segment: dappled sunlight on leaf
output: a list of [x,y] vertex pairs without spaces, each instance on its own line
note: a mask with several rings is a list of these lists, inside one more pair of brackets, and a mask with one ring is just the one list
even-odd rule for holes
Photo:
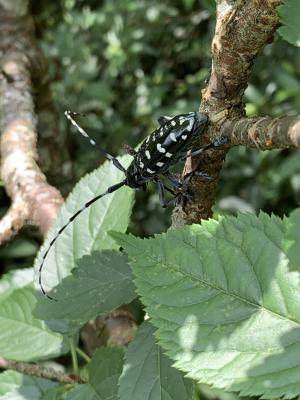
[[[290,272],[288,268],[289,261],[285,243],[288,221],[261,213],[259,217],[248,214],[206,221],[199,225],[188,226],[145,240],[128,235],[114,233],[114,236],[125,249],[131,260],[137,290],[153,323],[157,329],[156,336],[168,355],[176,361],[175,366],[184,371],[192,378],[219,388],[240,391],[244,395],[264,395],[266,399],[278,396],[297,396],[300,392],[299,370],[300,366],[300,319],[299,264],[296,271]],[[287,382],[285,375],[290,373],[294,377]]]

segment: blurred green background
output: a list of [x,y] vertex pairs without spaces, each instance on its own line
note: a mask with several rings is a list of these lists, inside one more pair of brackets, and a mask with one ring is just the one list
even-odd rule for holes
[[[85,174],[103,162],[103,158],[82,138],[71,129],[63,114],[68,109],[87,114],[80,121],[83,127],[89,131],[90,135],[113,154],[122,154],[122,145],[126,143],[135,146],[157,127],[157,118],[162,115],[173,115],[198,109],[201,89],[209,75],[211,62],[210,47],[215,25],[215,0],[126,0],[63,0],[55,2],[41,0],[33,5],[38,37],[48,62],[52,93],[59,118],[59,125],[72,160],[72,175],[70,188]],[[215,211],[219,213],[235,213],[239,211],[257,212],[261,210],[283,216],[297,206],[300,198],[300,152],[289,150],[265,152],[240,147],[230,150],[224,165]],[[274,116],[299,114],[300,104],[300,51],[276,36],[273,44],[267,45],[256,61],[244,100],[248,116],[269,115]],[[155,185],[145,193],[138,193],[130,230],[136,234],[146,235],[167,230],[170,223],[170,210],[164,210],[160,208]],[[0,250],[2,273],[17,267],[30,266],[40,244],[40,239],[34,230],[27,229],[11,243]],[[2,186],[0,193],[1,216],[6,212],[9,201]]]

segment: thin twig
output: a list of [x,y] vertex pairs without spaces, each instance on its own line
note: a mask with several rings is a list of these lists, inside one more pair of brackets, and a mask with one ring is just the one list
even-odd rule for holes
[[291,147],[300,147],[300,116],[285,116],[287,117],[273,118],[269,117],[247,118],[240,118],[228,120],[222,125],[220,133],[225,136],[231,137],[230,138],[231,145],[245,145],[248,147],[256,147],[265,150],[290,148]]
[[17,362],[12,360],[8,360],[0,357],[0,368],[5,369],[9,369],[17,371],[21,373],[29,375],[47,379],[58,382],[71,384],[80,383],[84,383],[79,376],[71,375],[56,371],[52,369],[43,367],[43,366],[35,364],[21,362]]

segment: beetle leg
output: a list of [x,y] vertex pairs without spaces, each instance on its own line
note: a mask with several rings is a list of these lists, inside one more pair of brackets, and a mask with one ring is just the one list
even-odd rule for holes
[[168,204],[167,203],[165,197],[165,188],[163,184],[158,180],[157,183],[158,184],[159,198],[160,204],[162,208],[166,208]]
[[183,186],[181,182],[173,175],[169,174],[167,174],[167,177],[169,180],[173,185],[176,189],[178,189],[182,187]]
[[182,159],[183,160],[187,158],[188,157],[194,156],[199,154],[206,150],[224,145],[227,143],[227,138],[223,137],[220,138],[216,140],[216,141],[197,150],[184,156]]
[[209,174],[203,171],[199,171],[195,170],[194,172],[193,170],[193,175],[200,176],[205,178],[209,180],[213,179],[212,178]]

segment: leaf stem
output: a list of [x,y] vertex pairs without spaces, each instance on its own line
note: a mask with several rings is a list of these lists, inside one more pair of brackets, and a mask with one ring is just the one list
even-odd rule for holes
[[194,381],[193,382],[193,400],[201,400],[202,397],[199,390],[198,384]]
[[79,369],[77,356],[76,351],[76,347],[75,340],[74,336],[70,336],[72,337],[69,337],[69,345],[71,354],[73,369],[75,375],[79,375]]
[[86,362],[90,362],[91,360],[91,358],[83,351],[78,347],[76,347],[76,351]]

